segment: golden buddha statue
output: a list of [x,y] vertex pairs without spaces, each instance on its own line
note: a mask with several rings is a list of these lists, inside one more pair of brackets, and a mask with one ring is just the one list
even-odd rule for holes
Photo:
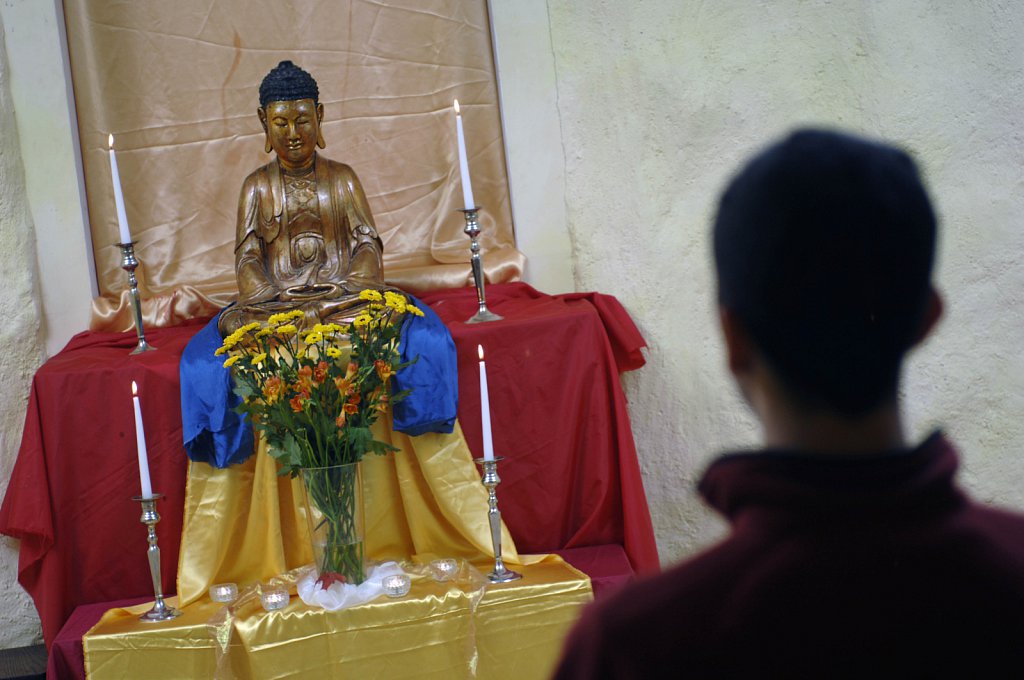
[[324,108],[318,100],[318,85],[311,75],[289,61],[283,61],[261,81],[258,115],[266,135],[265,152],[276,152],[276,158],[251,173],[244,181],[238,207],[235,264],[239,293],[238,303],[223,312],[218,325],[222,336],[251,321],[263,321],[276,312],[298,309],[304,311],[307,325],[321,321],[349,322],[367,303],[357,297],[362,289],[384,289],[382,247],[362,186],[351,167],[319,156],[315,148],[326,148],[320,127]]

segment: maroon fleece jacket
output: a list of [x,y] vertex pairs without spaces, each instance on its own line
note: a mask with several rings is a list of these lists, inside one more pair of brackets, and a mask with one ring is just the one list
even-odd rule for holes
[[731,532],[722,542],[694,558],[589,606],[568,639],[556,679],[748,677],[823,678],[850,677],[1024,677],[1024,517],[973,502],[954,484],[958,454],[938,432],[914,449],[853,456],[819,455],[773,450],[725,455],[710,465],[698,487],[705,500],[731,522]]

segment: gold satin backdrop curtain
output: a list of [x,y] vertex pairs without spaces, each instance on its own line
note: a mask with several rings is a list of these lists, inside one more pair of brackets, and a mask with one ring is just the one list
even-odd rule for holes
[[385,3],[358,0],[309,0],[290,3],[255,3],[245,0],[65,0],[64,5],[100,296],[93,304],[93,329],[124,330],[131,328],[126,276],[121,268],[107,145],[107,133],[114,133],[128,216],[136,246],[145,323],[170,326],[186,318],[210,314],[236,296],[233,260],[236,208],[243,177],[268,160],[257,114],[259,81],[282,59],[290,59],[316,77],[325,109],[323,156],[352,165],[366,190],[384,244],[386,279],[393,285],[414,291],[470,284],[469,241],[464,232],[452,99],[462,104],[476,202],[485,208],[480,217],[488,280],[516,280],[522,272],[523,258],[515,249],[489,29],[485,0],[401,0]]

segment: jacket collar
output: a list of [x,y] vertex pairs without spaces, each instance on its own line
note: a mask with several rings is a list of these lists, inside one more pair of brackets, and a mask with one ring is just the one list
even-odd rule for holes
[[942,434],[936,431],[915,448],[854,455],[821,454],[771,449],[759,451],[726,454],[714,461],[705,472],[698,486],[698,491],[711,506],[732,520],[747,510],[770,508],[779,511],[855,514],[889,512],[901,506],[921,510],[947,505],[963,497],[953,482],[958,466],[958,455]]

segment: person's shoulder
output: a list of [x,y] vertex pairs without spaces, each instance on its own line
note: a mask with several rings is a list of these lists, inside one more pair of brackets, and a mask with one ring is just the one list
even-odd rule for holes
[[658,574],[643,577],[593,605],[595,614],[607,620],[609,625],[622,632],[632,629],[638,626],[649,627],[653,621],[676,619],[674,626],[678,629],[679,608],[684,607],[688,609],[701,608],[712,593],[720,593],[723,582],[721,578],[722,570],[729,548],[726,542],[673,566]]
[[965,511],[960,514],[952,530],[953,536],[960,539],[962,556],[978,565],[986,565],[990,568],[1006,572],[1011,580],[1016,580],[1024,589],[1024,515],[1018,511],[986,504],[969,498]]
[[729,580],[722,577],[725,570],[714,566],[722,563],[721,557],[724,546],[720,545],[708,552],[698,555],[654,575],[644,577],[589,605],[584,617],[602,622],[597,628],[610,638],[624,640],[648,638],[664,623],[676,635],[690,621],[700,620],[702,626],[711,623],[705,616],[705,608],[713,606],[728,588]]
[[556,680],[610,678],[655,677],[674,668],[682,660],[698,661],[699,654],[690,654],[703,646],[701,627],[713,628],[712,602],[718,599],[709,593],[718,590],[701,567],[699,558],[677,565],[659,574],[642,578],[588,605],[567,639]]

